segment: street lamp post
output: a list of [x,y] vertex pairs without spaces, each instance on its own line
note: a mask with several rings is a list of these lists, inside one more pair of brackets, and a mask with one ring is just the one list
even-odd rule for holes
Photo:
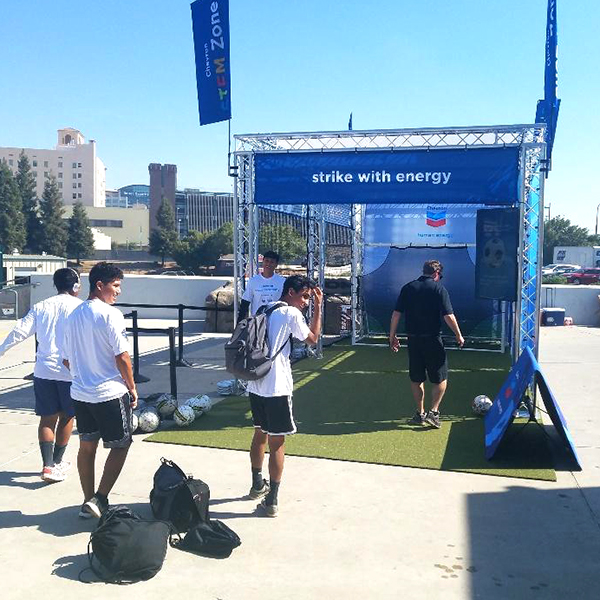
[[598,203],[596,212],[595,231],[595,235],[598,235],[598,225],[599,219],[600,203],[599,205]]

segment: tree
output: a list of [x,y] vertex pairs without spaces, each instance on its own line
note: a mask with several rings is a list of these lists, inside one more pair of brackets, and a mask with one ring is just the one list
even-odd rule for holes
[[588,229],[571,224],[570,219],[559,216],[546,221],[544,225],[543,260],[543,264],[547,264],[552,263],[554,247],[559,246],[584,246],[593,245]]
[[230,222],[225,224],[215,231],[207,233],[201,233],[193,230],[187,237],[176,244],[172,254],[178,265],[183,268],[195,270],[201,267],[214,266],[221,256],[233,252],[233,223]]
[[41,230],[39,248],[49,254],[60,256],[64,256],[66,252],[67,239],[68,235],[67,226],[63,218],[64,211],[64,207],[55,176],[51,175],[45,181],[43,194],[40,204]]
[[157,227],[151,230],[149,241],[149,253],[161,257],[162,266],[164,266],[165,256],[171,254],[175,248],[177,241],[177,235],[174,210],[170,202],[165,198],[163,198],[157,214]]
[[4,160],[0,162],[0,243],[6,252],[10,252],[15,249],[21,251],[25,245],[26,235],[21,198],[17,184],[10,169]]
[[259,232],[259,251],[263,254],[269,250],[273,250],[279,254],[282,261],[295,260],[305,256],[307,248],[306,240],[302,236],[292,225],[274,225],[273,224],[262,226]]
[[76,202],[73,207],[73,211],[68,224],[68,230],[67,251],[69,256],[76,257],[77,264],[80,265],[80,258],[90,256],[94,251],[94,240],[92,231],[89,225],[87,214],[82,202]]
[[35,178],[32,172],[28,157],[21,151],[18,162],[17,172],[15,179],[20,193],[22,204],[22,209],[25,221],[26,237],[25,247],[32,253],[40,253],[39,245],[40,241],[41,225],[38,202],[36,191],[36,183]]

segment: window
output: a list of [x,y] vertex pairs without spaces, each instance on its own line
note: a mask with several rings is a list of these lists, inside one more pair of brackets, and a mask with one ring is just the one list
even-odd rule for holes
[[82,194],[80,193],[77,194],[77,195],[80,200],[82,198]]
[[77,184],[75,182],[74,184],[73,182],[72,186],[75,190],[77,188]]
[[38,174],[37,171],[32,171],[34,177],[37,177]]
[[48,171],[44,171],[44,177],[48,177],[49,174]]
[[77,195],[78,194],[74,193],[72,195],[73,199],[76,199]]
[[13,166],[14,162],[13,159],[9,159],[8,163],[9,163],[10,166]]
[[44,161],[44,167],[46,167],[47,169],[48,165],[48,161]]
[[32,166],[35,167],[39,166],[38,165],[37,160],[33,160],[32,162]]
[[81,172],[80,174],[79,172],[77,175],[78,178],[81,178],[82,176]]
[[58,188],[61,189],[63,188],[63,184],[62,182],[58,182]]
[[79,182],[77,185],[78,188],[81,188],[82,186],[81,182],[80,184]]
[[82,163],[78,163],[78,168],[81,168],[82,167]]
[[89,219],[90,225],[94,227],[106,227],[123,228],[123,220],[93,219]]
[[63,173],[61,172],[58,173],[58,178],[61,179],[63,178]]
[[74,172],[72,176],[74,178],[72,179],[76,179],[77,178],[77,174],[75,173]]
[[77,168],[77,163],[73,162],[72,164],[72,168]]
[[58,167],[61,168],[63,168],[63,162],[61,161],[58,162]]

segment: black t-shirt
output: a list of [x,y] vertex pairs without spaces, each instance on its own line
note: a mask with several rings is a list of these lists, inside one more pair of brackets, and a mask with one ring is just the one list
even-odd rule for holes
[[406,325],[406,333],[416,335],[440,335],[443,315],[453,314],[453,310],[447,290],[440,282],[435,282],[430,276],[424,275],[405,285],[402,289],[396,303],[395,310],[405,315]]

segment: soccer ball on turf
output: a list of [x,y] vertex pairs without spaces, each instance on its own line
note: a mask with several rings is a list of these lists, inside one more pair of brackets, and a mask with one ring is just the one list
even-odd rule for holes
[[138,418],[138,426],[141,431],[148,433],[156,430],[160,423],[160,418],[158,413],[155,408],[150,407],[146,407],[140,414]]
[[489,410],[493,404],[491,399],[485,395],[479,395],[474,398],[472,403],[472,407],[473,411],[476,415],[485,415]]
[[504,242],[498,238],[492,238],[486,242],[483,251],[483,258],[486,265],[492,268],[498,268],[504,263],[506,252]]
[[165,393],[160,396],[157,401],[156,406],[159,413],[162,417],[169,417],[173,414],[177,407],[177,403],[176,399],[169,394]]
[[190,406],[193,410],[197,419],[199,417],[206,412],[205,409],[206,403],[202,399],[202,398],[198,396],[193,397],[188,399],[185,404],[186,406]]
[[173,417],[176,424],[181,427],[189,426],[195,419],[196,415],[192,407],[188,405],[183,405],[174,410]]
[[137,413],[132,411],[131,416],[131,432],[133,433],[138,429],[139,423],[139,417]]

